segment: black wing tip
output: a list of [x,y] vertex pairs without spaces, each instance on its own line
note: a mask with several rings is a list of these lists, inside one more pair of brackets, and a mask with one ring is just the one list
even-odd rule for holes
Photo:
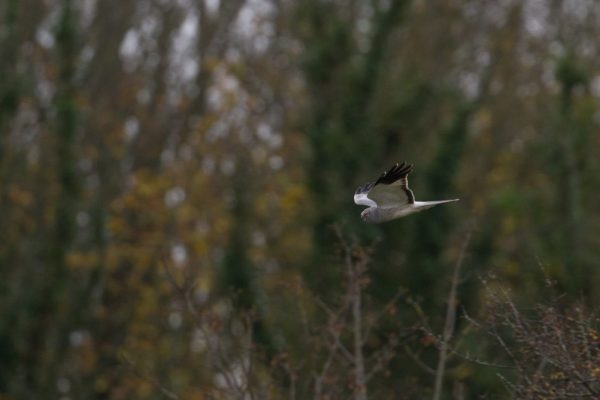
[[410,173],[413,169],[413,164],[408,164],[405,162],[397,163],[379,177],[375,184],[380,184],[378,183],[387,184],[391,184],[404,177]]

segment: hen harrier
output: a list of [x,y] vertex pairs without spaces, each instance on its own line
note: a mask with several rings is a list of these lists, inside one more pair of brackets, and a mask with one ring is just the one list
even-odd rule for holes
[[394,165],[389,171],[383,173],[374,183],[370,182],[358,188],[354,195],[354,202],[359,205],[369,206],[361,214],[361,218],[364,222],[373,223],[382,223],[430,208],[436,205],[451,202],[458,201],[458,199],[435,201],[416,201],[413,192],[408,186],[407,175],[411,172],[414,166],[403,163]]

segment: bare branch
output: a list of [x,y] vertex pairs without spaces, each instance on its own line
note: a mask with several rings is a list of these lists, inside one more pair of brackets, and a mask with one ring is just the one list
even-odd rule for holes
[[149,383],[157,389],[164,395],[168,398],[172,400],[178,400],[181,398],[179,396],[170,390],[156,378],[149,375],[151,374],[141,372],[137,366],[125,353],[121,353],[120,357],[124,364],[128,366],[135,376]]
[[460,270],[462,266],[467,248],[469,244],[472,232],[472,228],[470,228],[462,245],[461,250],[453,271],[451,287],[448,295],[446,316],[444,329],[441,340],[439,351],[439,358],[436,373],[434,391],[432,399],[439,400],[441,396],[446,364],[447,360],[448,344],[454,332],[456,313],[456,294],[460,278]]

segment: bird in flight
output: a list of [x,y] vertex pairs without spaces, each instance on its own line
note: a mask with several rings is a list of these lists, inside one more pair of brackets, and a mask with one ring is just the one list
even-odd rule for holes
[[386,172],[383,172],[375,182],[370,182],[358,188],[354,195],[354,202],[359,205],[363,205],[368,207],[361,212],[361,218],[364,222],[371,223],[380,223],[389,221],[415,213],[432,207],[439,204],[458,201],[459,199],[444,200],[436,201],[416,201],[413,192],[408,186],[408,174],[413,171],[413,166],[403,162],[400,164],[396,164]]

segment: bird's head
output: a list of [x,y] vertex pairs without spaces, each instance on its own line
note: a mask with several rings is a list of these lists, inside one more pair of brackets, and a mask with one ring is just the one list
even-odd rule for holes
[[371,222],[373,218],[373,213],[374,209],[372,208],[367,208],[361,212],[361,220],[364,222]]

